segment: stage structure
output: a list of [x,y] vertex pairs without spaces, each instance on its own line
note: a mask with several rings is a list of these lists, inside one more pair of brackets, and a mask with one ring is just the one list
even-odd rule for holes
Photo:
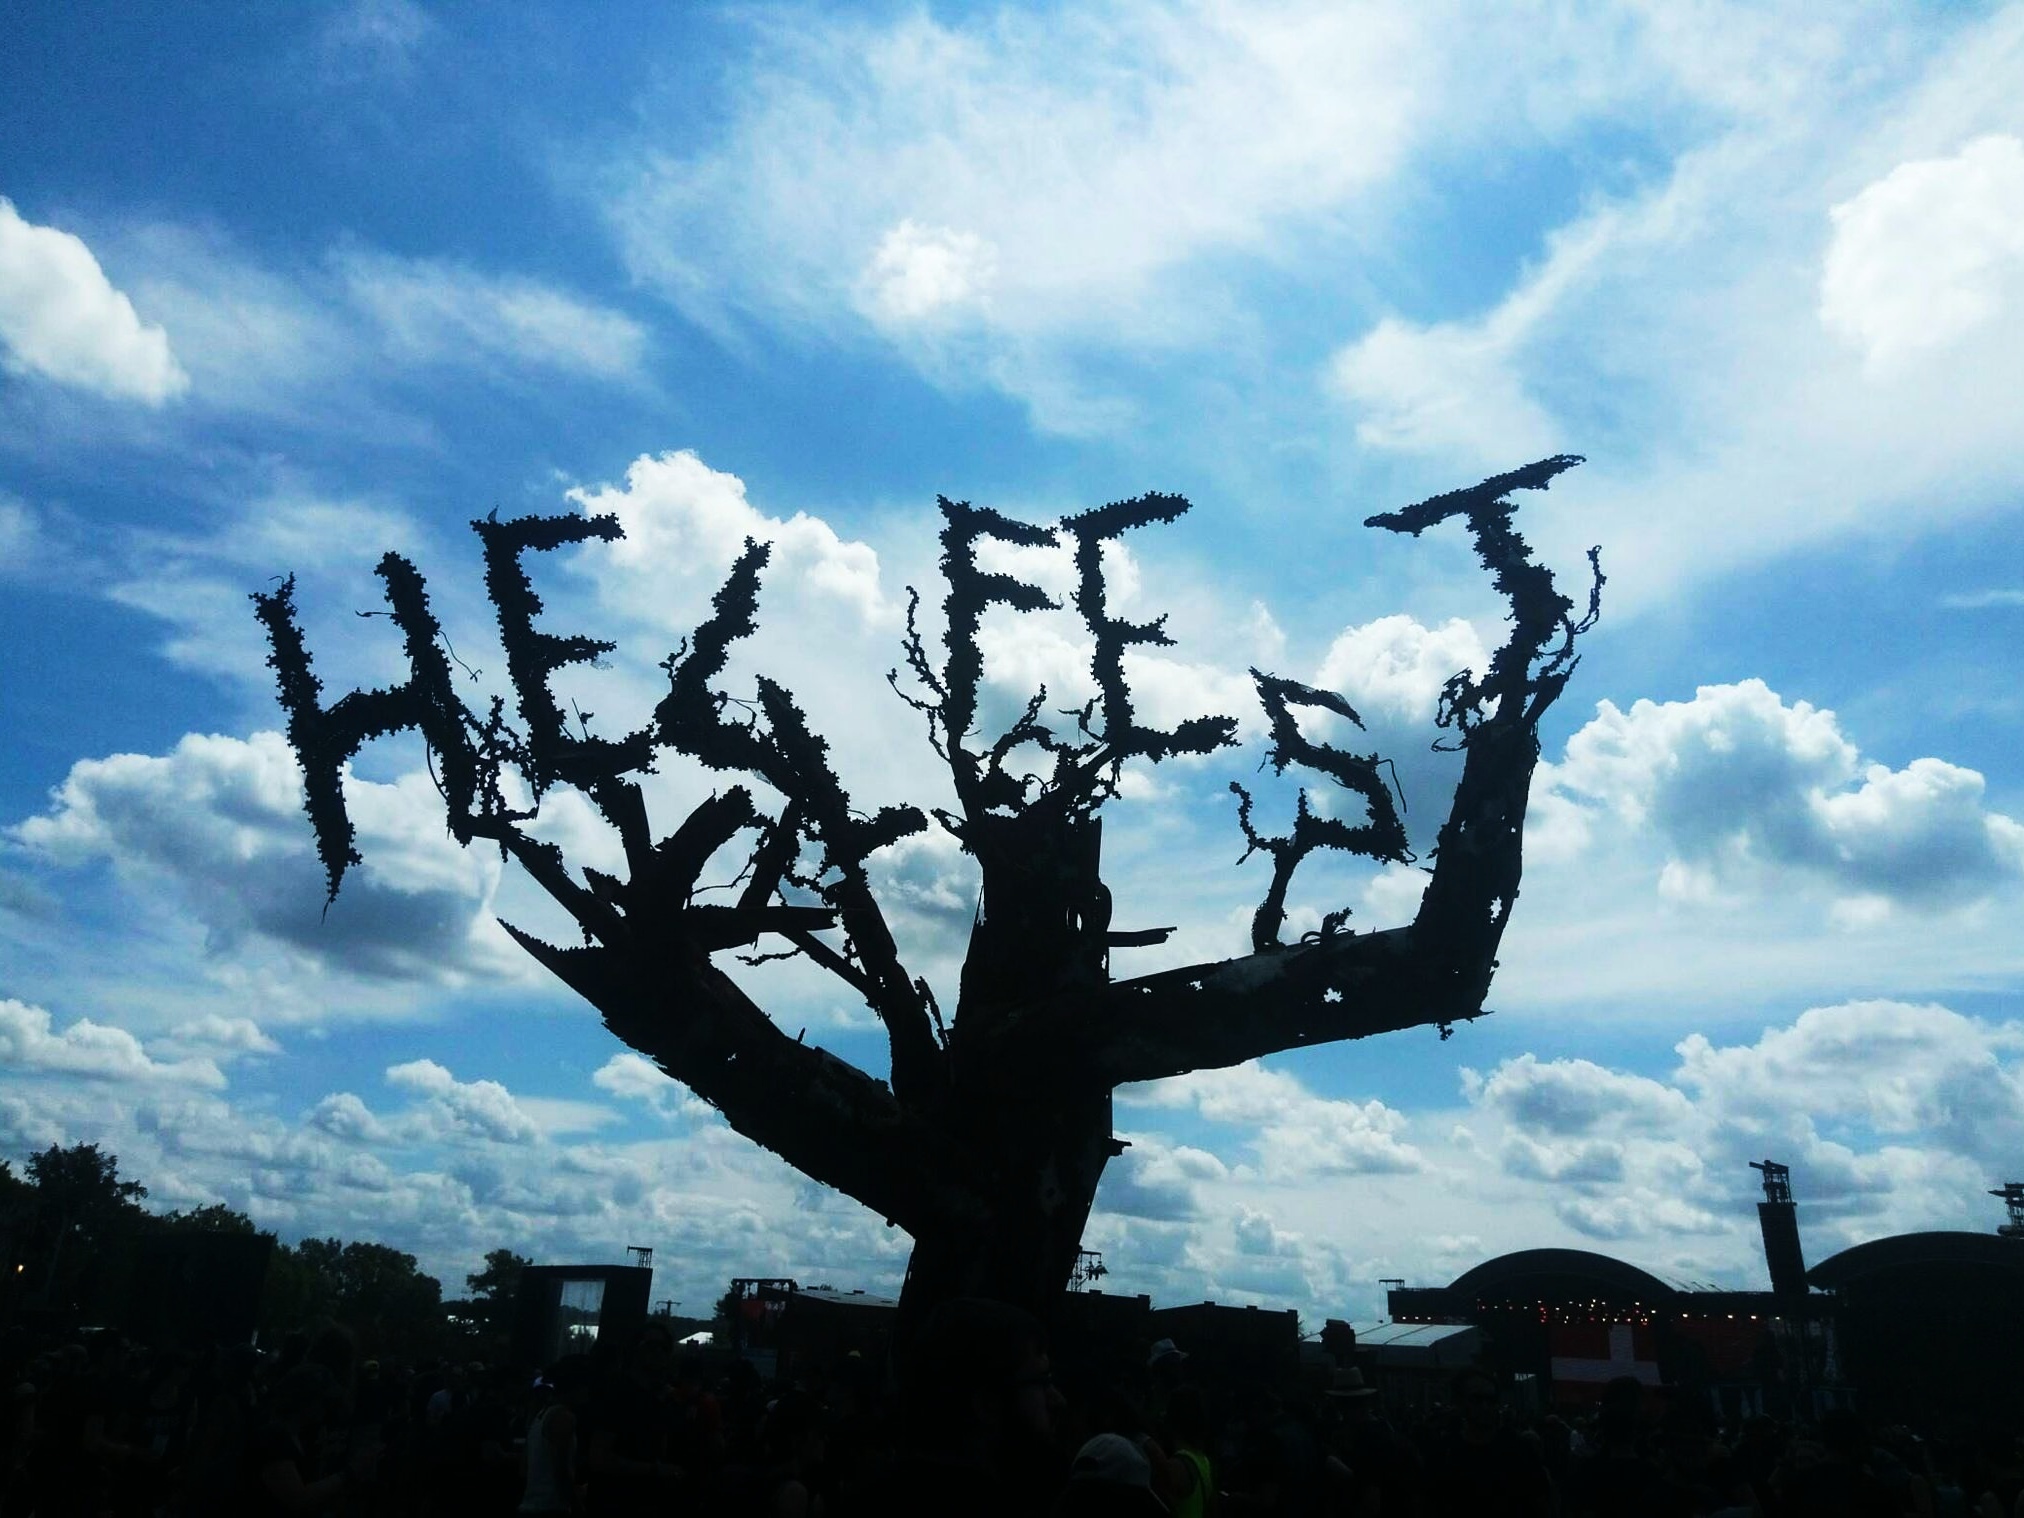
[[629,1265],[530,1265],[523,1270],[515,1310],[512,1352],[515,1363],[524,1367],[543,1367],[566,1355],[586,1354],[607,1362],[622,1356],[646,1323],[651,1292],[652,1269]]

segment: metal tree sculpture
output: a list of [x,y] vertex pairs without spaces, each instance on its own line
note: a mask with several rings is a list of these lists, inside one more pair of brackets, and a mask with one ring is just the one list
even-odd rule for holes
[[[1512,491],[1541,488],[1580,459],[1561,455],[1365,523],[1410,535],[1459,517],[1511,610],[1510,634],[1485,671],[1448,680],[1438,718],[1465,759],[1421,905],[1409,926],[1354,934],[1337,912],[1298,944],[1280,943],[1288,881],[1316,848],[1406,859],[1406,838],[1376,758],[1309,741],[1293,709],[1317,707],[1362,725],[1340,695],[1253,670],[1271,725],[1270,764],[1314,769],[1362,796],[1367,816],[1356,825],[1309,811],[1304,794],[1283,837],[1259,832],[1250,795],[1237,786],[1245,840],[1274,866],[1247,956],[1114,981],[1108,951],[1164,935],[1115,931],[1100,868],[1100,811],[1127,761],[1207,753],[1233,742],[1235,719],[1203,716],[1166,731],[1142,723],[1122,670],[1128,648],[1171,642],[1162,625],[1112,617],[1100,568],[1103,543],[1188,510],[1182,497],[1155,494],[1094,509],[1047,528],[943,499],[946,632],[938,664],[909,609],[902,697],[925,716],[929,742],[949,768],[959,809],[933,815],[979,863],[984,887],[953,1018],[945,1022],[927,983],[903,964],[866,870],[875,852],[932,825],[913,805],[859,815],[790,692],[763,675],[749,704],[715,689],[733,642],[753,633],[766,546],[748,541],[701,627],[665,665],[669,688],[644,727],[613,739],[570,733],[550,683],[556,671],[612,650],[612,643],[542,632],[525,555],[622,534],[616,518],[572,515],[475,522],[519,712],[515,724],[500,697],[477,710],[459,696],[421,575],[393,552],[377,565],[411,670],[406,682],[324,703],[295,614],[292,579],[257,602],[332,899],[357,855],[341,768],[369,739],[415,729],[429,745],[453,836],[497,845],[572,916],[584,941],[560,947],[506,926],[527,951],[600,1010],[612,1032],[718,1109],[733,1128],[909,1231],[915,1241],[902,1312],[962,1293],[1046,1308],[1069,1280],[1100,1175],[1120,1147],[1110,1131],[1114,1087],[1311,1045],[1469,1018],[1480,1013],[1519,884],[1523,826],[1541,719],[1575,667],[1574,640],[1596,617],[1599,571],[1582,619],[1512,527]],[[1094,638],[1095,696],[1065,736],[1040,720],[1044,691],[995,739],[977,732],[984,612],[1057,607],[1036,585],[978,566],[981,541],[1074,549],[1074,605]],[[713,959],[764,940],[835,975],[877,1013],[891,1045],[888,1081],[786,1035]],[[668,832],[655,834],[638,780],[665,750],[765,783],[784,803],[769,816],[740,783],[709,796]],[[525,827],[557,785],[586,795],[623,842],[625,877],[571,864]],[[697,899],[705,862],[743,833],[753,840],[740,896],[729,906]],[[1019,775],[1007,766],[1016,749],[1049,755],[1050,775]]]

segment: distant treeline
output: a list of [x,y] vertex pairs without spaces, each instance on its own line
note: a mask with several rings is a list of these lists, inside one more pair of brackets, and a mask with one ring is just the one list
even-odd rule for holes
[[482,1269],[465,1277],[467,1298],[444,1301],[441,1282],[420,1270],[414,1256],[378,1243],[311,1237],[291,1246],[222,1203],[156,1214],[142,1205],[148,1188],[119,1175],[117,1157],[90,1143],[51,1147],[28,1157],[20,1172],[0,1159],[0,1244],[6,1263],[0,1278],[0,1323],[70,1328],[127,1326],[163,1284],[150,1279],[150,1263],[175,1255],[178,1238],[199,1234],[232,1235],[266,1243],[264,1273],[256,1267],[261,1251],[250,1249],[259,1299],[253,1318],[263,1342],[333,1321],[348,1327],[365,1355],[492,1357],[503,1350],[521,1269],[529,1262],[506,1247],[489,1251]]

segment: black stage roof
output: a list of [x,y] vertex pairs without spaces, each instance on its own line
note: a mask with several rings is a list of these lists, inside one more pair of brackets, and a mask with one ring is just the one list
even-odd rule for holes
[[1819,1263],[1808,1272],[1808,1280],[1818,1288],[1837,1290],[1878,1273],[1900,1269],[1937,1266],[1984,1266],[2024,1273],[2024,1241],[2000,1237],[1994,1234],[1962,1231],[1931,1231],[1896,1235],[1855,1245]]

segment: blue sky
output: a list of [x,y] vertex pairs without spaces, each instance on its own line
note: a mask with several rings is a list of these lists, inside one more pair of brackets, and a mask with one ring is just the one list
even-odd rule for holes
[[[392,742],[360,756],[353,793],[368,862],[328,915],[246,594],[294,572],[320,670],[338,691],[396,670],[370,567],[391,546],[419,561],[461,656],[498,671],[468,520],[487,511],[617,510],[630,536],[540,566],[554,624],[621,644],[570,691],[613,723],[640,706],[748,532],[776,542],[760,632],[729,677],[782,676],[824,729],[860,802],[938,795],[919,729],[887,689],[909,583],[933,592],[937,492],[1040,520],[1155,488],[1188,494],[1194,513],[1128,545],[1112,584],[1136,614],[1170,610],[1179,645],[1134,673],[1155,715],[1237,714],[1246,750],[1134,776],[1105,833],[1121,923],[1179,923],[1172,956],[1240,953],[1261,866],[1244,868],[1226,785],[1257,761],[1249,663],[1344,691],[1400,766],[1416,828],[1440,814],[1453,770],[1430,751],[1434,691],[1496,642],[1498,609],[1459,539],[1377,540],[1362,517],[1561,449],[1590,458],[1520,519],[1565,577],[1600,542],[1611,578],[1604,619],[1547,731],[1521,899],[1487,1019],[1121,1092],[1117,1164],[1090,1230],[1124,1288],[1367,1315],[1386,1275],[1433,1283],[1508,1247],[1578,1244],[1684,1278],[1760,1281],[1748,1157],[1791,1163],[1811,1254],[1914,1226],[1983,1227],[2024,1146],[2019,504],[2024,504],[2024,7],[1372,4],[489,8],[382,1],[312,8],[12,6],[0,30],[0,591],[0,1152],[103,1141],[165,1206],[227,1200],[289,1238],[330,1231],[409,1247],[451,1284],[500,1243],[549,1260],[658,1246],[664,1295],[705,1303],[734,1272],[892,1287],[907,1243],[847,1201],[818,1195],[624,1050],[505,941],[494,918],[550,925],[526,884],[444,838],[419,752]],[[896,849],[881,870],[911,956],[949,1000],[976,884],[946,837]],[[1039,616],[991,626],[992,697],[1076,688],[1079,628]],[[875,1068],[869,1015],[793,966],[752,982],[781,1023]],[[1413,872],[1312,869],[1294,926],[1340,904],[1377,925],[1411,914]],[[543,822],[584,859],[611,845],[566,799]]]

